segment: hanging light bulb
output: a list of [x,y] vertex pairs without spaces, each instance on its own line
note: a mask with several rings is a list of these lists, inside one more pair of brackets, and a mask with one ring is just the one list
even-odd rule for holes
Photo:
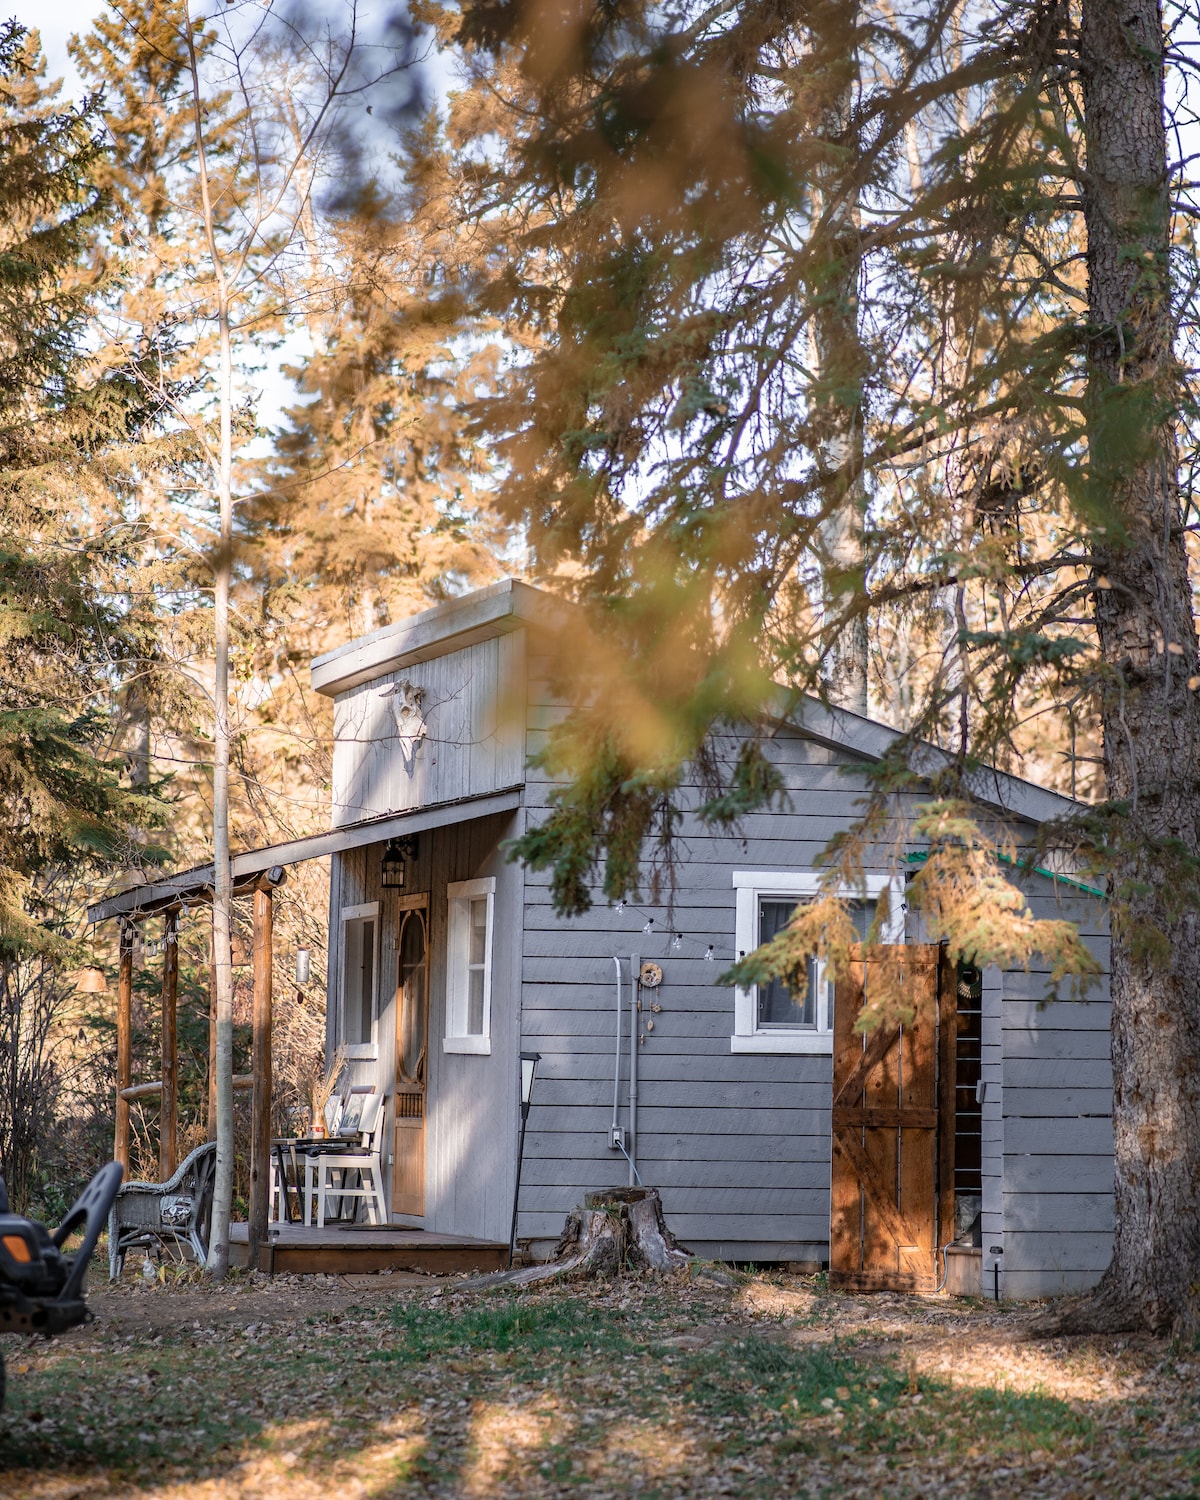
[[682,945],[682,935],[678,933],[675,933],[672,938],[671,946],[674,951],[678,951]]
[[647,920],[643,927],[642,931],[647,934],[652,933],[654,928],[654,920],[652,917],[647,919]]
[[709,944],[704,956],[706,962],[714,962],[714,952],[713,945]]
[[619,914],[624,912],[626,904],[624,900],[618,900],[615,907],[615,911]]

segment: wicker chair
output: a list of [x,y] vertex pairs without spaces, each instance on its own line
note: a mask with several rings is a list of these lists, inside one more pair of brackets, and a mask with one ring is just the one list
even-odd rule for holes
[[110,1281],[120,1277],[126,1253],[131,1249],[160,1252],[166,1244],[175,1244],[200,1265],[207,1257],[216,1157],[216,1143],[208,1142],[191,1151],[167,1183],[133,1182],[122,1185],[109,1216],[109,1253]]

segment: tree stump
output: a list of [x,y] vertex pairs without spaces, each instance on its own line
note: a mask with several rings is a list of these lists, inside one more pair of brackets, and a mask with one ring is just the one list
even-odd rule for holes
[[476,1279],[466,1284],[466,1289],[500,1286],[524,1287],[547,1281],[599,1276],[617,1276],[624,1270],[672,1271],[688,1263],[692,1253],[680,1246],[664,1222],[660,1195],[654,1188],[618,1187],[586,1193],[583,1207],[568,1214],[552,1259],[544,1264]]

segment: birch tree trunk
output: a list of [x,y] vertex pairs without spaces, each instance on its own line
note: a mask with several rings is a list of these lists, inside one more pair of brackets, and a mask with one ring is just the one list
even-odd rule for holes
[[216,1024],[216,1164],[207,1268],[208,1275],[220,1280],[228,1271],[234,1171],[233,1106],[233,991],[231,939],[233,893],[230,857],[229,804],[230,730],[229,700],[230,590],[232,551],[232,450],[233,376],[230,289],[218,243],[206,153],[200,82],[195,46],[190,29],[186,29],[203,225],[214,284],[219,351],[218,403],[219,443],[214,475],[219,514],[217,547],[214,562],[214,726],[213,827],[214,888],[212,910]]
[[1106,680],[1103,714],[1104,760],[1109,796],[1128,805],[1111,884],[1113,915],[1112,967],[1116,1228],[1113,1261],[1085,1318],[1092,1326],[1147,1327],[1193,1337],[1200,1329],[1200,916],[1179,890],[1195,884],[1192,862],[1200,858],[1200,695],[1188,683],[1197,673],[1197,644],[1178,483],[1175,414],[1179,380],[1173,354],[1162,20],[1157,0],[1084,0],[1080,44],[1087,158],[1083,184],[1087,230],[1090,317],[1089,450],[1096,507],[1112,507],[1095,557],[1095,617]]

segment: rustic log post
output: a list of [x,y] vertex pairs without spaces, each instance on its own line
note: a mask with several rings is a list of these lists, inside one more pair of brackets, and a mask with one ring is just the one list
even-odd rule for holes
[[215,935],[212,923],[212,910],[210,904],[209,915],[209,1031],[207,1109],[207,1139],[215,1142],[217,1113],[216,1096],[217,1072],[217,1025],[216,958]]
[[130,1103],[122,1094],[131,1085],[132,1057],[132,972],[134,928],[132,924],[122,922],[119,933],[119,959],[117,1005],[116,1094],[114,1144],[114,1157],[124,1168],[127,1176],[130,1171]]
[[178,918],[174,911],[165,916],[163,981],[162,985],[161,1048],[160,1150],[159,1157],[160,1180],[166,1182],[174,1173],[178,1163],[177,1140],[178,1061],[177,1038],[178,939]]
[[248,1236],[248,1264],[252,1268],[259,1266],[261,1246],[267,1242],[268,1232],[271,1160],[273,899],[272,888],[282,883],[285,871],[274,867],[255,887],[253,898],[253,1020],[252,1065],[253,1088]]

